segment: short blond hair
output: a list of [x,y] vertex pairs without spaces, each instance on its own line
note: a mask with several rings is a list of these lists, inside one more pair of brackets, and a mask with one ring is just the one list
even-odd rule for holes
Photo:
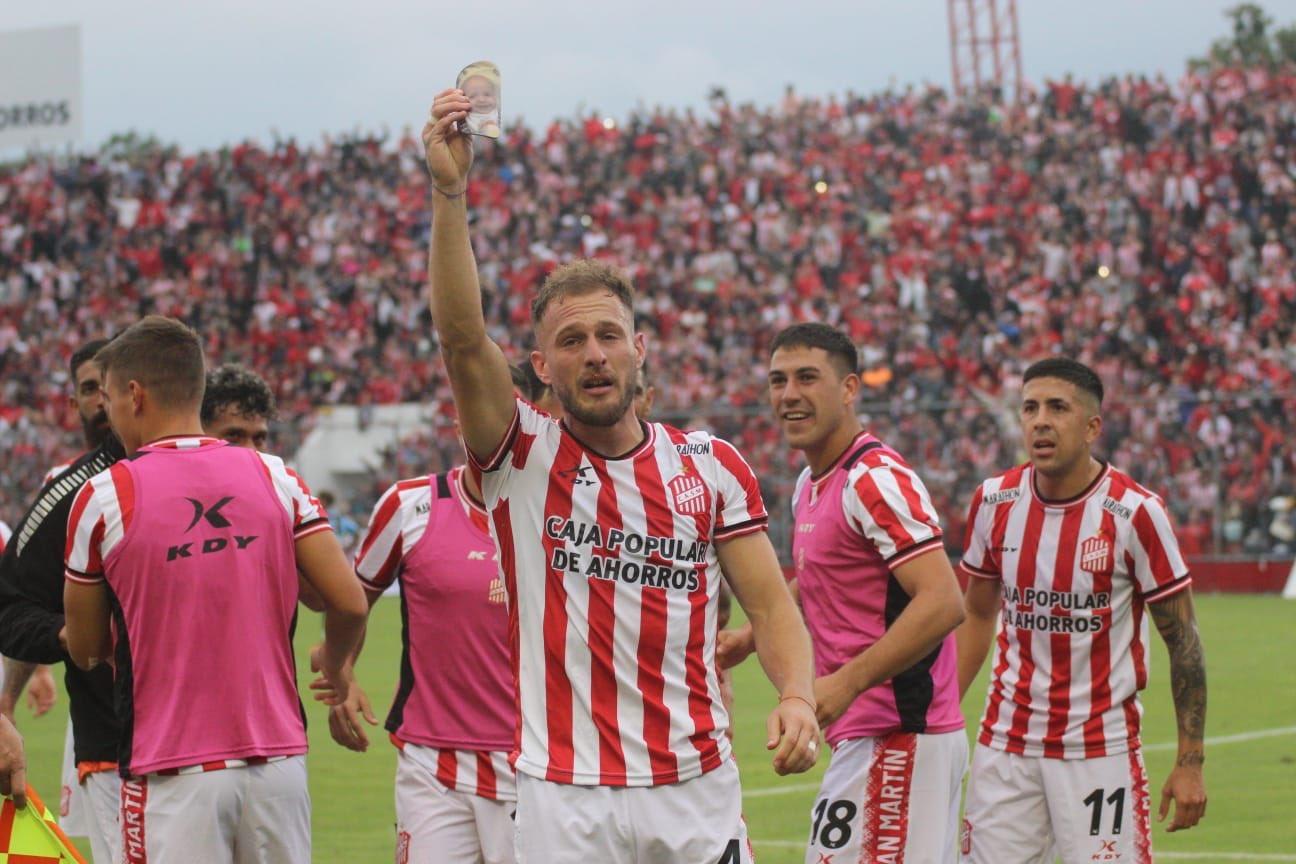
[[560,266],[549,274],[531,305],[532,320],[534,325],[538,325],[551,302],[557,298],[588,293],[602,289],[610,291],[625,307],[630,312],[632,321],[634,313],[634,288],[629,278],[623,270],[608,263],[592,259],[579,259]]

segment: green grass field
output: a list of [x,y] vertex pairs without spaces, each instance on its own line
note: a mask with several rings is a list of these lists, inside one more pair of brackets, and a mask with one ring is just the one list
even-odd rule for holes
[[[1210,695],[1208,726],[1210,737],[1244,736],[1267,730],[1286,730],[1264,737],[1208,745],[1207,782],[1210,801],[1206,820],[1194,830],[1170,835],[1154,823],[1154,848],[1178,861],[1296,861],[1296,686],[1296,603],[1271,597],[1215,596],[1196,598],[1208,660]],[[308,702],[312,750],[310,765],[315,831],[314,860],[323,864],[390,861],[392,847],[394,750],[377,729],[369,753],[356,755],[331,743],[321,706]],[[763,719],[774,698],[756,663],[750,660],[737,674],[736,740],[746,793],[745,813],[761,864],[800,864],[814,790],[826,759],[809,775],[781,779],[773,773],[763,748]],[[1146,692],[1144,738],[1154,802],[1172,761],[1175,726],[1163,646],[1155,634],[1151,685]],[[377,606],[358,674],[383,713],[395,686],[399,649],[398,603],[388,597]],[[50,715],[37,721],[20,715],[35,787],[52,806],[56,801],[66,707],[65,698]],[[979,716],[984,692],[983,683],[974,688],[963,708],[971,723]],[[319,628],[303,618],[298,643],[299,662]],[[310,680],[302,665],[302,688]]]

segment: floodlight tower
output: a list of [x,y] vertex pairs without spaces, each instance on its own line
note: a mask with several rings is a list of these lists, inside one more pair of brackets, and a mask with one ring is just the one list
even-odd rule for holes
[[955,93],[961,96],[978,91],[986,84],[996,85],[1004,99],[1016,100],[1020,97],[1022,84],[1021,55],[1016,0],[947,0],[948,9],[953,87]]

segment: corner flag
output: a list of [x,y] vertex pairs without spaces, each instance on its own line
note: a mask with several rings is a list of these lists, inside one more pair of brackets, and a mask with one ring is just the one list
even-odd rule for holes
[[20,811],[9,796],[0,797],[0,864],[88,864],[57,824],[53,815],[29,785],[27,789],[28,806]]

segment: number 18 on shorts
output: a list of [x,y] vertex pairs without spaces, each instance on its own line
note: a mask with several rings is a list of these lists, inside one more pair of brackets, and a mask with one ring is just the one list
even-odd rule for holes
[[940,734],[895,733],[883,736],[846,740],[837,745],[811,813],[811,828],[805,864],[900,864],[947,864],[955,859],[958,807],[968,744],[963,730]]

